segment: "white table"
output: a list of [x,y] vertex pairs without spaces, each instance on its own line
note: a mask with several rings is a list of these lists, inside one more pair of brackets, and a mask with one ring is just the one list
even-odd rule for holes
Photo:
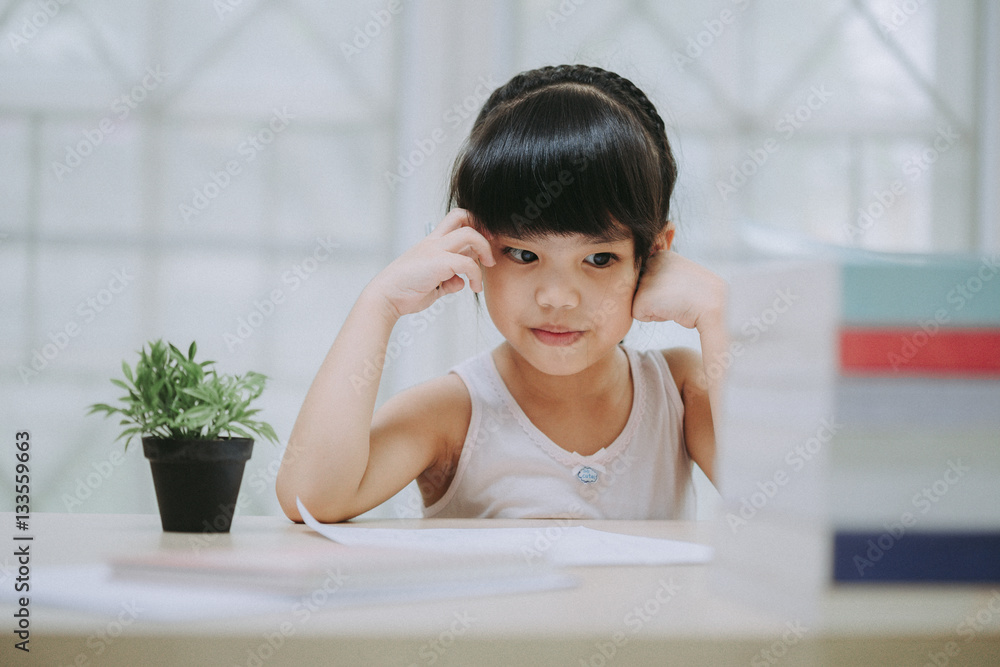
[[[932,653],[952,664],[1000,664],[1000,587],[910,586],[853,587],[830,590],[824,602],[824,620],[798,637],[787,628],[787,618],[772,617],[711,592],[708,565],[570,568],[582,581],[576,589],[340,609],[320,609],[305,618],[284,613],[205,622],[160,623],[139,617],[125,626],[111,618],[62,609],[31,607],[31,653],[14,650],[12,608],[2,608],[0,662],[4,665],[442,665],[729,665],[768,664],[768,648],[780,653],[770,665],[924,665]],[[207,539],[206,548],[262,551],[326,538],[280,517],[237,516],[230,535],[204,536],[162,532],[156,515],[32,514],[31,567],[100,562],[108,556],[190,548],[192,539]],[[594,521],[580,524],[608,531],[709,543],[713,528],[708,523],[653,521]],[[504,527],[555,524],[547,521],[404,520],[366,522],[366,526],[407,527]],[[978,614],[982,625],[971,637],[958,631],[964,618]],[[13,545],[13,514],[0,514],[6,545]],[[10,571],[1,586],[14,586]],[[663,589],[669,583],[676,590],[668,596]],[[635,613],[644,607],[654,613]]]

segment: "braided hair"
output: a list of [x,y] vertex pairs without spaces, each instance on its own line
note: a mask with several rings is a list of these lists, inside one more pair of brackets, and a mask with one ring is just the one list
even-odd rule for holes
[[601,240],[633,239],[637,268],[641,269],[657,235],[667,225],[670,200],[678,170],[666,135],[664,122],[646,95],[627,78],[600,68],[582,65],[547,66],[518,74],[491,94],[477,117],[469,137],[458,156],[452,174],[450,204],[469,210],[483,231],[524,239],[541,235],[579,233]]

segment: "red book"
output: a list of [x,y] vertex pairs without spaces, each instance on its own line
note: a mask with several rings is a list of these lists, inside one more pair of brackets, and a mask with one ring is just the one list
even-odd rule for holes
[[841,329],[839,336],[840,350],[840,370],[847,375],[925,374],[979,376],[1000,375],[1000,328],[939,328],[930,332],[919,327],[866,328],[846,327]]

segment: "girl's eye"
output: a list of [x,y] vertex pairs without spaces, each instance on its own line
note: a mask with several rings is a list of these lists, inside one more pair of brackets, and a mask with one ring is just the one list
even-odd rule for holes
[[514,259],[516,261],[522,263],[529,263],[538,259],[537,255],[529,251],[516,248],[506,247],[503,252]]
[[603,267],[612,263],[616,258],[613,253],[605,252],[600,253],[595,253],[588,256],[584,259],[596,267]]

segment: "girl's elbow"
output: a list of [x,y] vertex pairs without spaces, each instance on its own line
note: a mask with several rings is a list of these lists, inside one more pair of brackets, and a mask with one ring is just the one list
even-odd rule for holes
[[283,479],[279,473],[276,483],[275,490],[279,505],[286,516],[292,521],[298,523],[303,523],[303,519],[296,503],[297,497],[293,489],[290,489],[288,482]]
[[321,523],[335,523],[345,521],[353,518],[360,513],[335,502],[320,492],[306,488],[301,484],[296,485],[289,483],[281,484],[280,479],[276,486],[276,493],[283,512],[292,521],[298,523],[304,523],[304,519],[298,505],[299,501],[306,508],[311,516]]

